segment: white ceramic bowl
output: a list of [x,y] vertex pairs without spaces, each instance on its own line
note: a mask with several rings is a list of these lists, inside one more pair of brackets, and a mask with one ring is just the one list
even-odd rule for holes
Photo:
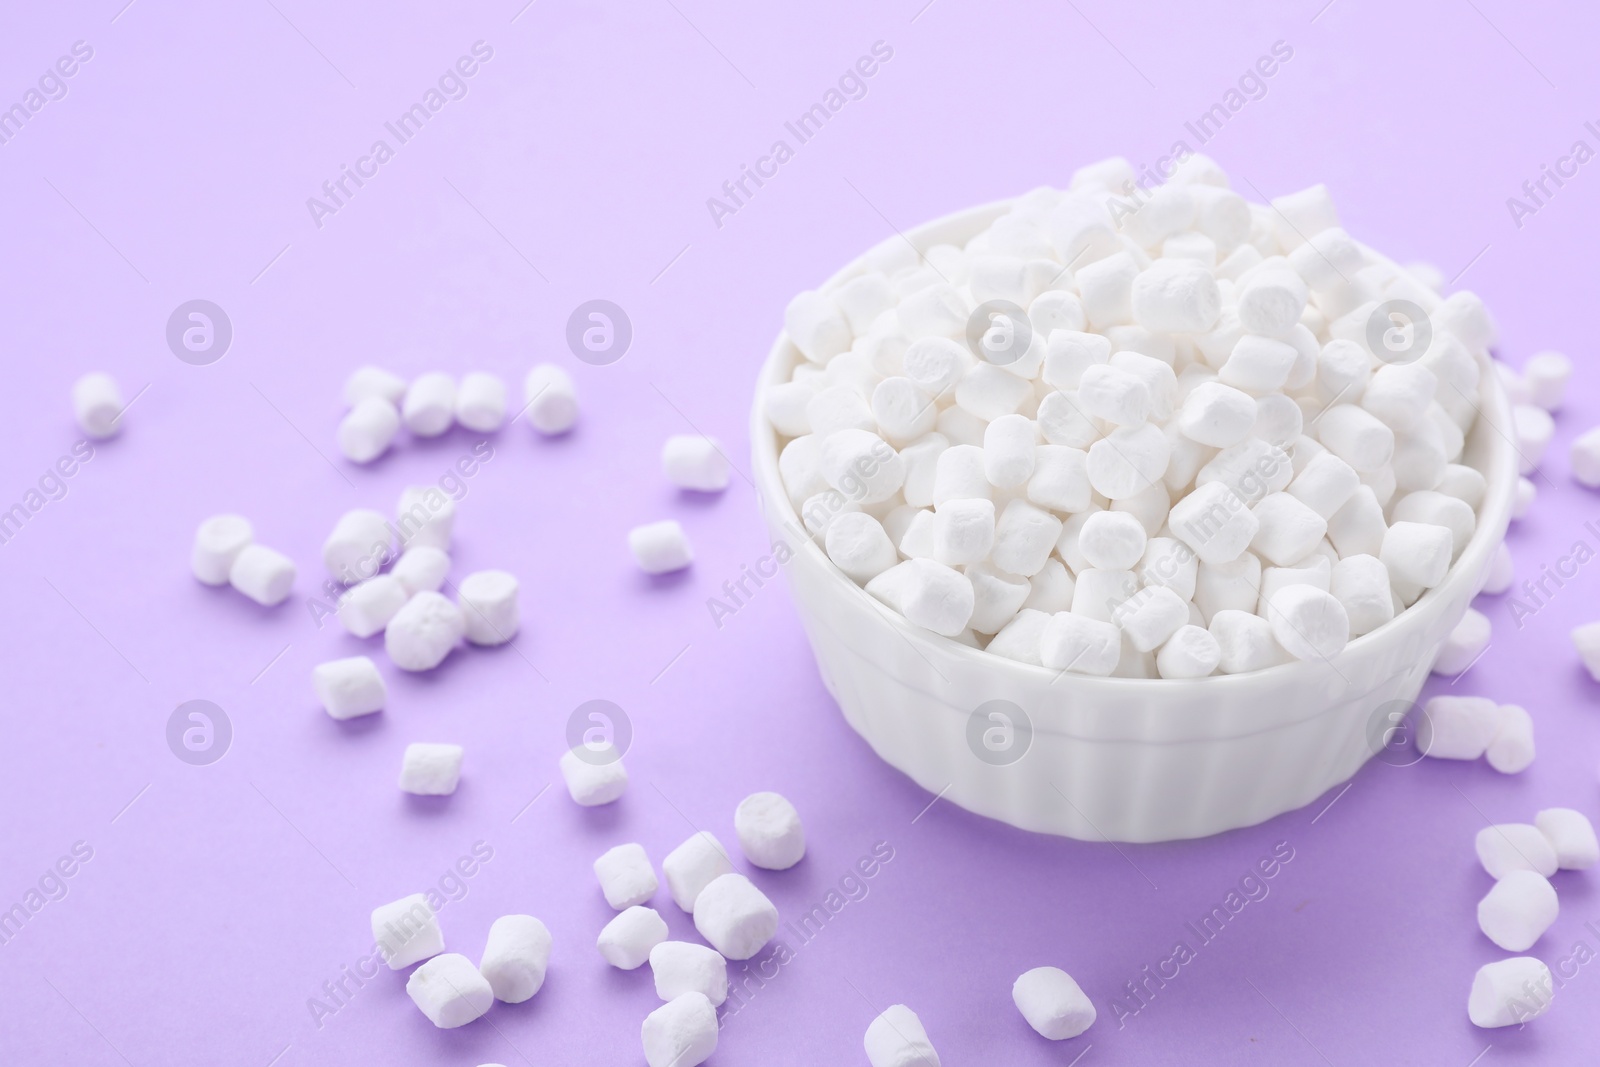
[[[1379,750],[1395,715],[1416,698],[1443,641],[1479,591],[1508,523],[1518,472],[1513,445],[1496,427],[1510,426],[1509,408],[1496,376],[1484,368],[1486,403],[1468,442],[1466,460],[1485,474],[1489,486],[1473,536],[1442,583],[1387,625],[1352,642],[1331,663],[1297,662],[1254,673],[1181,681],[1105,678],[1061,673],[988,654],[919,628],[875,600],[837,569],[806,533],[782,486],[777,463],[778,437],[761,412],[765,388],[786,380],[800,353],[781,332],[762,371],[752,418],[754,477],[768,530],[794,553],[785,568],[823,679],[850,724],[884,760],[930,791],[969,810],[1022,828],[1088,840],[1144,842],[1200,837],[1258,823],[1308,803],[1348,778]],[[905,235],[920,252],[938,243],[964,244],[1008,207],[1003,201],[938,219]],[[1011,736],[992,734],[1002,752],[980,759],[982,733],[1000,722],[973,713],[995,699],[1021,709]],[[857,271],[865,256],[839,273]]]

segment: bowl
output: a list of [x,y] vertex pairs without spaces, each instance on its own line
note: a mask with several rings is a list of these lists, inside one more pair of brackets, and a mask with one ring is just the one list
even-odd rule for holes
[[[1377,753],[1395,754],[1401,718],[1412,706],[1444,641],[1480,589],[1507,528],[1518,475],[1517,454],[1503,428],[1511,425],[1509,404],[1491,368],[1484,366],[1483,402],[1462,460],[1482,471],[1488,483],[1474,533],[1442,582],[1392,621],[1352,642],[1329,662],[1299,661],[1252,673],[1183,680],[1106,678],[1064,673],[999,657],[922,629],[877,601],[835,567],[808,534],[782,486],[777,462],[779,437],[762,414],[766,388],[786,380],[801,353],[780,333],[761,372],[752,415],[753,468],[759,503],[774,544],[786,544],[791,557],[783,566],[824,683],[848,722],[883,760],[938,797],[1021,829],[1095,841],[1150,842],[1201,837],[1256,824],[1307,804],[1347,779]],[[919,253],[940,242],[962,245],[1010,207],[1010,200],[952,213],[884,243],[910,242]],[[873,250],[839,271],[836,281],[859,271]]]

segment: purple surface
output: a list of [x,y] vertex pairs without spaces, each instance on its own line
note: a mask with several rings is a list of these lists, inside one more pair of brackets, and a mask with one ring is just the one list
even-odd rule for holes
[[[1550,1014],[1524,1030],[1476,1031],[1464,1015],[1473,970],[1503,955],[1476,931],[1475,831],[1559,804],[1595,813],[1596,695],[1565,635],[1594,614],[1595,566],[1585,566],[1519,628],[1504,597],[1481,601],[1497,627],[1491,650],[1453,688],[1523,703],[1535,714],[1541,757],[1516,778],[1472,764],[1371,765],[1344,791],[1257,828],[1179,845],[1118,848],[1028,836],[940,803],[874,759],[825,696],[782,581],[768,585],[718,629],[705,601],[768,550],[745,477],[714,500],[680,498],[657,473],[661,439],[693,428],[719,436],[744,465],[749,388],[788,298],[893,231],[971,204],[1066,180],[1073,166],[1116,152],[1151,163],[1279,39],[1294,55],[1206,147],[1245,190],[1272,196],[1326,180],[1352,233],[1402,260],[1428,258],[1490,302],[1511,363],[1547,346],[1571,352],[1578,366],[1531,516],[1510,534],[1520,580],[1596,535],[1600,504],[1568,479],[1565,443],[1600,418],[1590,298],[1599,177],[1592,162],[1517,227],[1505,201],[1581,138],[1595,149],[1594,13],[1505,3],[1176,5],[1157,15],[1090,0],[1055,12],[950,0],[792,6],[779,12],[694,0],[624,4],[320,5],[291,0],[212,6],[107,2],[32,6],[0,36],[0,104],[10,104],[79,39],[94,55],[0,150],[0,298],[5,310],[0,489],[9,508],[76,439],[67,393],[77,374],[105,368],[137,399],[125,425],[0,552],[8,773],[0,776],[0,908],[19,902],[78,841],[94,854],[0,949],[0,1062],[14,1064],[638,1063],[640,1019],[657,1004],[648,973],[605,968],[591,946],[608,914],[588,866],[606,846],[638,839],[657,861],[696,825],[732,841],[732,807],[754,789],[782,790],[806,816],[812,849],[797,869],[756,879],[791,919],[821,901],[879,841],[894,857],[725,1026],[715,1064],[858,1064],[869,1018],[896,1001],[919,1011],[947,1064],[1444,1063],[1570,1063],[1592,1054],[1600,965],[1570,962],[1600,950],[1600,903],[1591,874],[1560,874],[1561,918],[1533,951],[1565,974]],[[510,649],[460,652],[431,676],[401,676],[378,654],[392,697],[381,717],[340,726],[316,708],[310,666],[370,647],[310,618],[322,539],[347,507],[391,508],[403,485],[437,480],[478,438],[460,429],[360,470],[332,457],[344,375],[371,360],[403,372],[492,370],[515,382],[535,358],[569,365],[584,395],[582,426],[564,441],[506,428],[460,504],[454,575],[500,566],[522,577],[525,630]],[[475,958],[496,915],[537,913],[557,941],[545,991],[458,1032],[435,1031],[386,970],[318,1026],[307,1003],[369,951],[368,910],[442,880],[459,894],[440,914],[449,946]],[[271,611],[192,581],[185,560],[195,523],[217,511],[240,511],[302,567],[294,601]],[[635,726],[630,793],[613,808],[578,810],[555,777],[569,711],[593,696],[618,701]],[[894,50],[867,87],[719,229],[704,204],[881,39]],[[479,39],[495,50],[467,86],[319,229],[304,206]],[[1102,1014],[1085,1038],[1055,1046],[1028,1031],[1009,1001],[1015,975],[1047,962],[1073,972]],[[637,336],[619,364],[580,366],[561,340],[569,311],[596,296],[626,307]],[[408,799],[394,788],[401,748],[412,740],[454,740],[467,746],[463,788],[444,802]],[[235,738],[220,763],[192,768],[167,751],[164,726],[175,705],[198,697],[225,707]],[[162,336],[173,308],[201,296],[227,309],[236,340],[215,366],[180,364]],[[651,583],[627,559],[626,529],[665,516],[683,521],[699,555],[687,576]],[[1186,930],[1277,845],[1294,857],[1209,945]],[[1183,939],[1196,956],[1120,1026],[1112,1002]],[[494,854],[456,889],[448,871],[481,840]],[[678,937],[693,929],[662,892],[656,901]]]

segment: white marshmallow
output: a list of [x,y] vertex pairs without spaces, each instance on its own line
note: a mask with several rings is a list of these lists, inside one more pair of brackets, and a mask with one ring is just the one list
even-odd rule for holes
[[457,789],[464,752],[461,745],[436,743],[411,743],[404,750],[399,786],[402,791],[417,795],[451,795]]
[[925,337],[911,343],[903,357],[904,375],[927,396],[937,398],[946,394],[977,361],[969,350],[947,337]]
[[674,435],[668,437],[663,447],[662,463],[667,479],[673,484],[681,488],[705,492],[717,492],[726,488],[729,481],[729,463],[715,439],[699,435]]
[[437,592],[422,591],[416,594],[390,619],[385,631],[385,650],[394,664],[403,670],[412,671],[430,670],[439,665],[461,640],[465,632],[465,621],[458,606]]
[[399,970],[440,953],[444,948],[443,936],[435,914],[424,894],[417,893],[375,908],[371,914],[371,933],[384,959],[392,970]]
[[652,1012],[645,1019],[642,1028],[642,1041],[648,1067],[697,1067],[708,1059],[716,1049],[718,1038],[718,1022],[715,1008],[704,994],[690,990]]
[[1171,537],[1159,536],[1150,538],[1137,568],[1141,582],[1145,585],[1162,585],[1170,588],[1185,600],[1194,600],[1199,562],[1195,554],[1185,545]]
[[1276,236],[1280,246],[1291,251],[1325,231],[1339,226],[1338,215],[1325,185],[1319,183],[1298,192],[1271,199]]
[[1453,557],[1451,533],[1446,527],[1425,523],[1399,521],[1389,527],[1385,533],[1378,555],[1391,574],[1391,579],[1413,584],[1431,589],[1442,581]]
[[904,484],[905,470],[904,462],[891,446],[875,433],[855,428],[843,428],[829,435],[822,445],[821,469],[824,480],[848,499],[864,505],[881,502],[892,497]]
[[1051,619],[1051,611],[1031,607],[1023,607],[1009,623],[992,638],[985,649],[992,654],[1016,661],[1043,666],[1042,641],[1045,630]]
[[755,956],[776,934],[779,917],[777,907],[745,875],[729,873],[715,878],[695,898],[693,913],[696,930],[722,955],[733,960],[744,960]]
[[946,636],[956,636],[967,628],[975,603],[972,584],[964,575],[935,560],[921,558],[904,561],[868,582],[867,592],[893,607],[914,624]]
[[1121,628],[1125,636],[1139,652],[1152,652],[1189,621],[1189,605],[1171,590],[1163,586],[1151,586],[1140,590],[1121,604],[1115,614],[1114,620]]
[[693,562],[693,553],[685,533],[677,520],[662,520],[633,528],[628,535],[629,548],[638,565],[646,574],[657,575],[683,569]]
[[812,427],[812,432],[820,442],[843,429],[855,429],[870,432],[875,428],[875,421],[867,401],[853,386],[833,385],[819,391],[807,406],[806,416]]
[[662,864],[662,871],[673,899],[682,910],[693,913],[697,897],[714,880],[734,871],[727,853],[715,835],[705,831],[699,831],[690,837],[665,857]]
[[1072,613],[1105,622],[1118,622],[1118,615],[1128,598],[1138,591],[1136,575],[1131,571],[1110,571],[1085,567],[1076,574]]
[[352,462],[363,464],[371,462],[387,451],[397,436],[401,425],[401,415],[394,403],[382,397],[370,396],[357,402],[340,421],[336,433],[336,440],[341,453]]
[[1197,569],[1194,602],[1208,620],[1221,610],[1241,610],[1253,613],[1257,611],[1263,570],[1259,558],[1248,552],[1244,552],[1236,558],[1220,563],[1201,561]]
[[85,375],[76,380],[72,388],[72,400],[77,423],[86,435],[99,439],[113,437],[120,429],[119,421],[124,405],[119,387],[110,375],[97,372]]
[[1071,976],[1061,969],[1047,966],[1032,969],[1019,976],[1014,983],[1012,993],[1014,1003],[1029,1025],[1043,1037],[1055,1041],[1076,1037],[1088,1029],[1098,1015],[1091,1001]]
[[1590,488],[1600,487],[1600,427],[1588,431],[1574,439],[1570,447],[1569,459],[1572,476],[1581,484]]
[[1500,725],[1499,705],[1487,698],[1476,696],[1435,696],[1427,702],[1417,725],[1417,749],[1425,756],[1445,759],[1474,760],[1482,757]]
[[1370,354],[1361,344],[1349,339],[1337,338],[1324,345],[1318,354],[1315,380],[1319,397],[1330,403],[1353,403],[1359,396],[1372,375]]
[[620,911],[646,902],[655,894],[659,883],[644,848],[635,842],[613,847],[595,860],[593,866],[606,901],[611,907]]
[[242,550],[253,541],[253,529],[249,521],[239,515],[225,514],[206,519],[198,527],[191,553],[191,568],[196,578],[208,585],[218,586],[227,584],[232,566]]
[[1219,480],[1202,485],[1172,507],[1169,523],[1176,536],[1192,549],[1203,563],[1227,563],[1239,557],[1251,543],[1259,528],[1259,520],[1229,486]]
[[1072,391],[1050,392],[1040,400],[1036,418],[1041,435],[1051,444],[1086,449],[1102,436],[1099,427],[1078,404],[1076,393]]
[[539,364],[530,369],[524,380],[524,406],[529,422],[543,435],[557,435],[568,431],[578,419],[578,407],[575,384],[565,370],[553,364]]
[[1073,330],[1062,330],[1049,333],[1046,345],[1046,353],[1042,369],[1042,381],[1060,390],[1077,391],[1084,372],[1093,366],[1108,364],[1111,356],[1111,343],[1105,336]]
[[934,530],[934,557],[941,563],[951,566],[960,566],[978,562],[986,558],[993,546],[995,537],[995,509],[993,500],[974,498],[948,501],[936,508]]
[[918,1016],[906,1006],[897,1004],[886,1009],[869,1024],[864,1040],[865,1050],[871,1067],[940,1067],[940,1060]]
[[1112,500],[1134,496],[1163,477],[1171,452],[1171,444],[1159,427],[1147,423],[1136,427],[1120,427],[1089,447],[1087,467],[1091,485],[1098,492]]
[[1126,369],[1108,364],[1092,364],[1083,370],[1077,388],[1078,403],[1086,413],[1093,417],[1127,427],[1136,427],[1144,423],[1151,412],[1151,400],[1147,386],[1141,378]]
[[1492,825],[1481,830],[1475,835],[1475,850],[1480,863],[1491,877],[1500,879],[1512,872],[1520,871],[1535,872],[1544,877],[1552,876],[1558,868],[1558,859],[1554,847],[1536,825],[1508,823]]
[[1053,515],[1021,499],[1012,499],[1006,506],[995,525],[994,543],[990,555],[991,562],[1003,571],[1030,578],[1044,567],[1063,530],[1063,523]]
[[936,282],[905,295],[895,310],[902,330],[913,340],[931,336],[950,337],[956,335],[964,327],[972,308],[959,289],[941,282]]
[[389,574],[398,581],[409,596],[424,591],[438,591],[442,586],[450,567],[449,557],[442,549],[429,545],[415,545],[403,551]]
[[1326,289],[1353,278],[1365,264],[1365,254],[1359,245],[1340,227],[1325,229],[1291,251],[1287,257],[1290,265],[1312,289]]
[[409,486],[402,491],[397,507],[396,527],[403,550],[424,545],[444,550],[449,549],[455,515],[455,501],[436,485]]
[[1379,555],[1388,529],[1382,508],[1373,490],[1363,484],[1328,520],[1328,539],[1342,556],[1360,554]]
[[1029,501],[1041,507],[1063,512],[1079,512],[1088,509],[1092,490],[1089,481],[1087,467],[1087,453],[1081,449],[1051,444],[1036,446],[1033,473],[1027,483],[1026,494]]
[[1528,870],[1514,870],[1501,877],[1477,905],[1477,917],[1480,930],[1500,948],[1514,952],[1524,951],[1532,946],[1554,922],[1558,915],[1559,905],[1556,892],[1545,876]]
[[983,448],[977,446],[962,444],[953,444],[938,455],[935,480],[932,492],[932,503],[937,507],[953,501],[970,498],[992,498],[993,490],[986,473]]
[[1252,509],[1259,526],[1250,543],[1250,548],[1259,556],[1279,566],[1287,566],[1303,558],[1321,541],[1327,530],[1325,518],[1289,492],[1278,492],[1266,496]]
[[909,379],[899,376],[886,378],[874,387],[870,408],[879,431],[891,440],[907,441],[922,436],[934,430],[939,411],[935,399]]
[[1318,439],[1327,449],[1363,474],[1375,471],[1389,463],[1394,453],[1394,431],[1364,409],[1351,404],[1338,404],[1325,410],[1316,422]]
[[1530,405],[1518,405],[1513,408],[1513,430],[1520,461],[1520,470],[1524,475],[1539,467],[1553,434],[1554,424],[1550,414],[1541,408]]
[[900,456],[905,465],[905,480],[900,492],[908,505],[922,509],[933,504],[939,457],[951,446],[951,442],[942,433],[932,432],[900,449]]
[[1248,394],[1221,382],[1209,381],[1196,386],[1184,401],[1178,424],[1182,432],[1191,439],[1209,446],[1223,448],[1237,444],[1249,437],[1257,416],[1258,402]]
[[1246,673],[1289,662],[1290,658],[1277,643],[1268,620],[1247,611],[1229,608],[1218,610],[1211,616],[1208,629],[1216,643],[1218,651],[1218,666],[1224,674]]
[[1570,637],[1585,667],[1595,681],[1600,682],[1600,622],[1592,622],[1578,626],[1571,631]]
[[346,630],[356,637],[365,638],[382,631],[409,598],[409,593],[399,581],[391,575],[380,574],[350,588],[340,600],[337,609],[337,617]]
[[1183,259],[1159,259],[1133,279],[1130,296],[1132,314],[1135,322],[1156,333],[1198,333],[1210,330],[1221,311],[1221,295],[1211,271],[1206,264]]
[[471,372],[463,377],[456,394],[455,409],[455,420],[469,429],[482,433],[493,433],[499,429],[504,420],[507,403],[507,391],[504,382],[497,376],[483,372]]
[[1420,362],[1399,364],[1385,364],[1374,372],[1364,391],[1360,401],[1361,407],[1394,429],[1401,430],[1416,419],[1419,413],[1425,411],[1433,400],[1438,381],[1432,372]]
[[411,974],[406,983],[406,993],[436,1027],[444,1029],[460,1027],[483,1016],[493,1004],[494,993],[490,984],[468,958],[456,953],[446,953],[429,960]]
[[785,330],[796,346],[807,359],[815,363],[824,364],[849,348],[853,334],[843,314],[829,295],[809,290],[797,294],[787,305],[784,315]]
[[796,437],[812,432],[806,413],[807,406],[816,394],[816,389],[798,380],[770,385],[766,390],[764,400],[764,411],[768,419],[779,433],[787,437]]
[[1005,626],[1015,615],[1031,592],[1029,580],[1022,576],[1008,573],[986,562],[967,567],[964,572],[974,589],[974,609],[968,627],[980,634],[993,634]]
[[296,574],[295,564],[285,555],[258,543],[252,543],[242,547],[229,570],[228,581],[237,590],[263,606],[273,606],[285,600],[292,589]]
[[1333,453],[1325,451],[1310,458],[1288,487],[1287,492],[1298,499],[1325,520],[1331,519],[1361,487],[1360,477],[1351,466]]
[[1049,617],[1039,636],[1039,664],[1054,670],[1068,670],[1091,675],[1107,676],[1117,668],[1121,655],[1121,637],[1117,627],[1110,622],[1070,611],[1059,611]]
[[1474,663],[1487,647],[1491,637],[1491,625],[1487,616],[1468,607],[1462,619],[1447,637],[1432,668],[1433,673],[1444,675],[1458,675]]
[[844,283],[830,293],[834,303],[844,315],[853,332],[858,335],[864,334],[878,316],[892,307],[893,302],[889,280],[882,272],[875,272],[859,275]]
[[597,943],[600,955],[611,965],[623,970],[634,970],[646,962],[655,946],[665,941],[669,935],[667,924],[655,910],[640,906],[630,906],[609,921],[601,931]]
[[1537,812],[1534,824],[1550,843],[1556,854],[1558,869],[1571,870],[1589,869],[1600,862],[1600,844],[1591,821],[1580,812],[1570,808],[1552,808]]
[[349,406],[354,407],[371,398],[380,398],[394,405],[400,404],[407,390],[406,380],[384,369],[366,364],[353,372],[346,380],[343,390],[343,400]]
[[1003,415],[1017,412],[1033,391],[1030,383],[1005,369],[986,362],[981,362],[967,370],[955,387],[955,402],[959,408],[984,421],[991,421]]
[[1509,589],[1515,580],[1515,572],[1509,549],[1504,542],[1497,545],[1488,573],[1484,581],[1482,592],[1491,595],[1503,593]]
[[871,516],[862,512],[851,512],[840,515],[827,526],[824,537],[825,548],[830,560],[855,581],[864,584],[896,564],[899,560],[895,547],[881,524]]
[[805,834],[798,812],[786,798],[774,792],[758,792],[747,797],[738,805],[734,818],[736,832],[746,858],[756,866],[771,870],[785,870],[797,864],[805,853]]
[[1219,643],[1209,631],[1197,625],[1183,625],[1162,646],[1156,657],[1157,670],[1162,678],[1170,679],[1203,677],[1214,672],[1220,664],[1221,652]]
[[1526,477],[1519,477],[1510,517],[1515,520],[1525,517],[1535,500],[1537,493],[1535,484]]
[[1460,554],[1476,529],[1476,517],[1472,508],[1462,500],[1439,492],[1424,490],[1412,492],[1394,502],[1391,508],[1391,521],[1396,522],[1430,523],[1448,528],[1452,535],[1452,554]]
[[615,801],[625,792],[629,778],[620,754],[608,746],[601,748],[589,748],[590,758],[585,758],[573,750],[565,751],[557,762],[571,798],[579,805],[589,807],[604,805]]
[[668,940],[660,942],[651,949],[649,957],[656,993],[664,1001],[672,1001],[684,993],[693,991],[704,995],[714,1007],[721,1006],[727,998],[728,990],[727,964],[724,957],[714,949],[690,942]]
[[1563,403],[1572,368],[1570,360],[1560,352],[1546,351],[1535,354],[1524,364],[1523,377],[1528,385],[1532,403],[1549,412],[1559,411]]
[[312,671],[312,683],[318,699],[332,718],[342,720],[373,713],[383,709],[386,699],[386,686],[373,661],[364,655],[325,662],[314,667]]
[[1079,549],[1092,568],[1129,571],[1143,556],[1148,541],[1145,529],[1134,516],[1117,512],[1097,512],[1087,517],[1078,533]]
[[1553,977],[1548,967],[1536,958],[1523,956],[1509,958],[1484,965],[1476,972],[1469,996],[1468,1009],[1469,1019],[1476,1027],[1489,1028],[1523,1024],[1547,1011],[1553,999]]
[[415,378],[409,384],[402,402],[401,413],[406,426],[413,434],[422,437],[435,437],[450,429],[454,419],[457,391],[456,383],[449,375],[439,372],[429,372]]
[[1124,251],[1086,264],[1077,270],[1076,277],[1082,306],[1091,329],[1102,330],[1107,327],[1130,322],[1132,317],[1131,296],[1132,284],[1141,269],[1129,253]]
[[1352,638],[1364,635],[1387,623],[1394,617],[1395,609],[1388,570],[1377,557],[1367,554],[1355,554],[1341,559],[1331,567],[1329,591],[1346,610]]
[[518,580],[507,571],[487,570],[472,573],[463,578],[458,587],[458,599],[465,625],[464,634],[469,642],[482,646],[496,646],[511,640],[519,630]]
[[1495,770],[1508,774],[1519,773],[1530,765],[1535,757],[1535,751],[1532,720],[1525,708],[1515,705],[1501,705],[1498,710],[1499,724],[1485,752],[1486,759]]
[[1329,593],[1309,585],[1297,584],[1280,590],[1271,598],[1266,616],[1280,645],[1298,659],[1329,659],[1341,652],[1348,641],[1350,629],[1348,616],[1342,604]]
[[985,474],[992,485],[1001,488],[1013,488],[1025,484],[1033,474],[1035,463],[1035,452],[1039,436],[1037,427],[1033,420],[1019,414],[1010,414],[991,421],[985,431],[983,449]]
[[1306,305],[1309,294],[1304,281],[1281,260],[1276,260],[1254,269],[1241,284],[1237,296],[1237,310],[1241,326],[1250,335],[1258,335],[1263,338],[1286,338],[1297,324]]
[[546,925],[533,916],[516,914],[498,917],[491,925],[478,969],[490,986],[495,998],[506,1003],[523,1003],[539,991],[545,979],[552,940]]
[[343,514],[324,543],[322,551],[323,560],[328,572],[348,586],[371,577],[392,557],[392,536],[388,522],[383,513],[370,509],[354,509]]

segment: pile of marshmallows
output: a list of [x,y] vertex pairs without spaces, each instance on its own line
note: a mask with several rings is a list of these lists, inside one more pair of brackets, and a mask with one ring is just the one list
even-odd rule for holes
[[[1129,164],[1117,158],[1079,170],[1067,191],[1030,192],[963,248],[939,244],[919,256],[904,242],[885,243],[848,279],[795,297],[785,312],[786,333],[805,359],[763,398],[766,415],[782,439],[779,470],[789,498],[837,566],[879,600],[928,630],[1018,661],[1097,675],[1179,678],[1259,670],[1293,659],[1323,659],[1393,618],[1439,582],[1473,533],[1486,479],[1461,459],[1486,386],[1494,323],[1470,291],[1443,298],[1408,272],[1375,257],[1345,233],[1322,185],[1256,206],[1232,191],[1215,163],[1195,155],[1160,189],[1135,189]],[[1549,416],[1531,406],[1516,419],[1525,455],[1549,442]],[[1380,306],[1399,299],[1423,308],[1428,323],[1392,323]]]
[[[1476,856],[1496,883],[1477,905],[1479,929],[1497,946],[1513,953],[1531,948],[1556,920],[1559,908],[1557,894],[1549,879],[1559,870],[1583,870],[1600,863],[1600,843],[1588,818],[1573,809],[1557,808],[1538,811],[1533,824],[1493,824],[1476,834]],[[1553,978],[1548,966],[1533,956],[1517,956],[1483,966],[1477,971],[1469,996],[1469,1018],[1478,1027],[1497,1027],[1521,1024],[1546,1012],[1553,997]]]

